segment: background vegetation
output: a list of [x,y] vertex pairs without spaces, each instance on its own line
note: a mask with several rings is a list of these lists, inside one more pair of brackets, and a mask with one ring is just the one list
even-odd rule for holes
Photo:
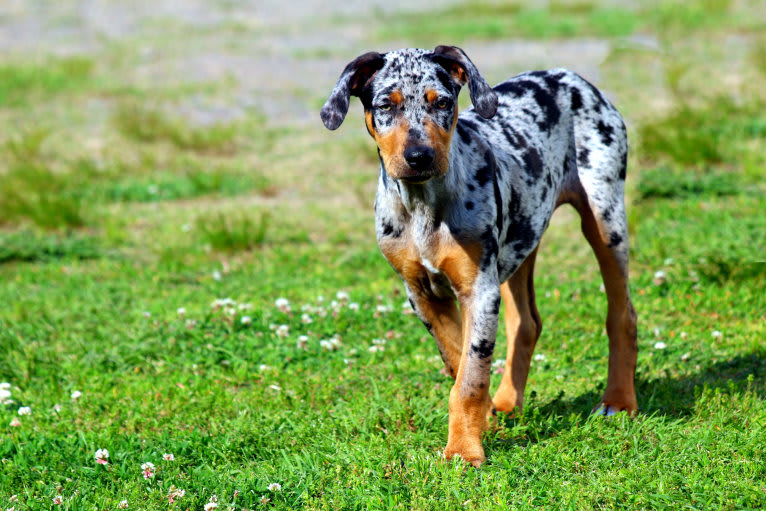
[[[589,1],[455,3],[417,12],[403,5],[323,8],[285,3],[167,2],[126,10],[107,0],[83,10],[70,3],[10,3],[0,19],[0,130],[0,380],[0,509],[201,509],[212,502],[222,509],[452,509],[540,508],[749,509],[766,507],[766,321],[764,180],[766,121],[766,15],[757,1],[721,0],[624,3]],[[536,282],[544,330],[536,352],[523,416],[501,418],[484,439],[488,462],[478,471],[444,459],[449,384],[432,341],[403,303],[402,285],[377,251],[371,219],[377,160],[356,104],[340,132],[326,132],[318,121],[318,110],[345,63],[368,49],[460,44],[492,83],[530,67],[572,67],[606,90],[627,119],[632,146],[628,179],[632,293],[639,316],[638,417],[590,418],[606,379],[605,303],[597,267],[571,210],[557,211],[538,258]],[[496,358],[503,358],[505,336],[501,329]]]

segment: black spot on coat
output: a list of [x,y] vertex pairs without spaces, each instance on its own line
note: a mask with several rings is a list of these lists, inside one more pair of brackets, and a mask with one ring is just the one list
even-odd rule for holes
[[473,358],[478,358],[482,359],[487,358],[492,356],[494,349],[495,344],[494,340],[486,339],[482,339],[476,344],[471,344],[469,352],[469,356]]
[[614,127],[605,124],[601,119],[598,123],[597,128],[601,137],[602,143],[607,146],[610,146],[613,140]]
[[529,176],[536,179],[542,176],[543,167],[542,161],[538,152],[535,148],[531,147],[523,154],[524,169]]

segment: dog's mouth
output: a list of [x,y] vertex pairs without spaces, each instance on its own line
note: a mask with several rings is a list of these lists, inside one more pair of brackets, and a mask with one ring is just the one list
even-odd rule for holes
[[428,181],[437,175],[433,169],[429,169],[426,171],[415,171],[411,174],[407,174],[400,177],[401,180],[409,184],[422,184]]

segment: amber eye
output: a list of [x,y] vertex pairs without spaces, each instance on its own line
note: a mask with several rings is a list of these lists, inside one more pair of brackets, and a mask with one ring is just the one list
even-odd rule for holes
[[449,103],[446,99],[439,99],[435,104],[437,108],[441,109],[445,109],[448,107]]
[[391,109],[391,105],[389,104],[382,104],[377,107],[377,108],[382,111],[390,111]]

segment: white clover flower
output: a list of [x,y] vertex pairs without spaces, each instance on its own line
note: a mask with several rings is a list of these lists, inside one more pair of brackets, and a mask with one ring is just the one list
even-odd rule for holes
[[500,367],[504,367],[505,363],[505,359],[503,358],[498,358],[492,363],[492,367],[495,368]]
[[62,409],[60,404],[56,403],[52,408],[52,412],[57,414],[60,413],[61,409]]
[[221,281],[222,279],[222,273],[218,270],[214,270],[212,274],[212,278],[216,281]]
[[269,503],[271,499],[268,497],[264,495],[259,499],[259,502],[263,505],[267,504]]
[[12,394],[11,391],[8,390],[4,388],[0,388],[0,401],[4,401],[11,398]]
[[123,500],[119,502],[118,507],[118,508],[123,509],[127,509],[128,507],[128,502],[127,500]]
[[309,314],[305,313],[303,315],[302,313],[301,319],[302,323],[307,324],[309,324],[313,322],[313,321]]
[[174,454],[170,453],[167,453],[163,454],[163,460],[168,461],[174,461],[175,459]]
[[98,449],[95,453],[94,457],[97,461],[102,460],[104,461],[109,458],[109,453],[107,449]]
[[218,310],[227,307],[232,307],[236,305],[235,301],[228,297],[224,298],[220,298],[215,300],[211,302],[211,306],[214,310]]
[[281,387],[275,384],[272,384],[271,386],[270,384],[268,388],[277,392],[279,392],[282,390]]
[[715,330],[711,332],[711,336],[715,338],[722,338],[723,334],[721,331]]
[[682,339],[687,339],[688,335],[686,331],[680,333],[681,340]]
[[360,309],[360,305],[356,302],[350,302],[348,306],[349,310],[356,311],[357,311]]
[[383,348],[376,345],[371,345],[368,349],[369,352],[371,353],[375,353],[379,351],[382,351]]
[[141,467],[144,479],[149,479],[154,476],[155,471],[155,467],[153,463],[149,462],[146,462],[141,465]]
[[682,355],[681,355],[680,359],[683,361],[687,361],[690,357],[690,353],[688,352],[687,352]]
[[336,294],[336,298],[341,301],[348,301],[349,299],[349,295],[347,292],[343,291],[338,291]]
[[252,304],[250,303],[241,303],[237,305],[237,308],[241,311],[251,310],[254,308]]
[[143,311],[142,315],[143,315],[144,318],[150,318],[151,316],[151,312],[147,311]]
[[669,266],[673,264],[674,261],[673,258],[669,258],[671,257],[664,259],[664,264],[665,266]]
[[27,406],[28,407],[20,407],[18,410],[18,415],[22,416],[27,415],[31,415],[31,408]]
[[323,339],[321,340],[320,341],[320,347],[329,351],[332,351],[334,347],[332,343],[329,340]]
[[186,309],[183,307],[179,307],[177,310],[178,317],[179,316],[184,316],[186,313]]
[[275,305],[277,309],[283,312],[290,312],[291,310],[290,304],[288,300],[285,298],[277,298],[275,301]]
[[287,337],[289,334],[289,326],[284,324],[277,327],[276,331],[276,335],[279,337]]
[[379,304],[376,308],[376,311],[380,313],[387,313],[392,311],[393,310],[392,306]]
[[667,344],[661,341],[660,342],[656,342],[654,345],[654,349],[661,350],[665,349],[667,346]]
[[660,270],[659,270],[654,274],[653,278],[653,282],[655,285],[659,285],[663,284],[666,280],[666,275],[664,271]]
[[14,417],[9,424],[12,427],[17,427],[21,426],[21,421],[16,417]]
[[0,382],[0,390],[7,390],[11,389],[12,385],[8,382]]
[[205,504],[204,509],[206,511],[211,511],[218,508],[218,504],[215,502],[212,501]]
[[278,491],[280,491],[282,488],[281,484],[277,483],[272,483],[268,485],[268,489],[275,492]]
[[299,349],[305,349],[307,345],[308,340],[308,336],[304,335],[300,335],[302,336],[299,336],[297,341],[296,346]]
[[372,343],[376,345],[385,345],[386,343],[386,339],[382,338],[374,338],[376,339],[372,339]]
[[271,369],[271,367],[265,364],[260,364],[259,367],[259,371],[264,372],[262,371],[267,371]]
[[655,337],[658,338],[661,336],[661,330],[658,328],[654,328],[653,332]]
[[539,362],[544,361],[546,360],[546,356],[543,354],[537,354],[534,356],[534,360]]
[[60,505],[63,503],[63,499],[61,495],[56,495],[53,499],[53,501],[52,501],[54,505]]
[[18,501],[18,496],[16,493],[9,498],[9,502],[14,502]]
[[249,316],[242,316],[240,320],[241,324],[246,325],[250,325],[252,322],[252,318]]

